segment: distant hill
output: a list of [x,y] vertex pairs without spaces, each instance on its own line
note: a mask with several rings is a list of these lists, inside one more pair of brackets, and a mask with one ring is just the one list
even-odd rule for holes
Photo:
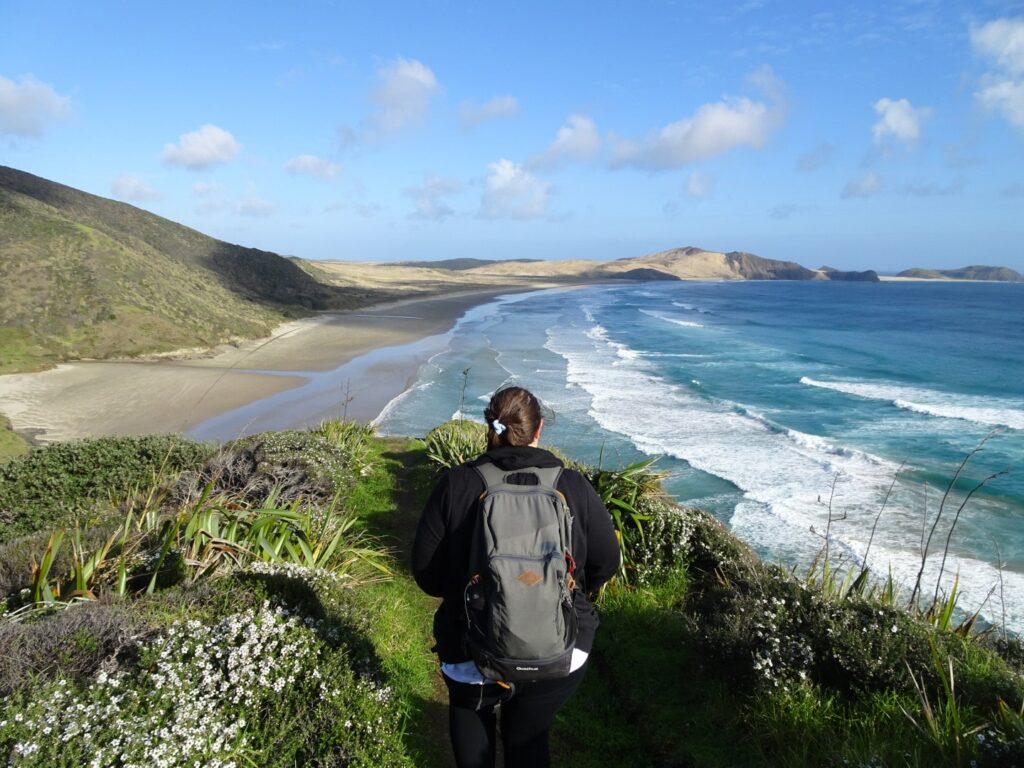
[[432,261],[406,261],[386,263],[382,266],[415,267],[460,271],[489,266],[499,263],[535,263],[540,260],[526,258],[503,260],[491,260],[472,258],[455,258],[451,259]]
[[381,290],[398,283],[408,295],[435,293],[459,289],[516,288],[545,287],[601,281],[710,280],[877,280],[875,272],[850,273],[833,270],[810,270],[794,262],[768,259],[744,252],[717,252],[689,246],[636,257],[628,257],[610,261],[582,259],[552,260],[519,259],[507,260],[461,259],[383,264],[379,263],[331,261],[303,262],[303,267],[319,278],[339,286],[364,286]]
[[861,282],[879,282],[880,278],[875,270],[855,271],[844,271],[826,266],[821,266],[818,271],[827,275],[828,279],[832,281]]
[[468,270],[472,275],[506,275],[518,277],[555,278],[566,280],[625,279],[650,280],[654,279],[801,280],[822,280],[828,277],[793,262],[768,259],[744,252],[721,253],[690,246],[637,257],[629,257],[606,262],[586,260],[566,261],[498,262]]
[[977,265],[956,269],[942,270],[938,269],[916,268],[909,269],[897,274],[898,277],[908,277],[922,279],[950,279],[1009,282],[1024,282],[1024,276],[1011,268]]
[[343,307],[352,303],[353,292],[319,282],[292,261],[270,252],[225,243],[130,205],[103,198],[0,165],[0,372],[31,369],[65,359],[109,357],[214,345],[238,337],[260,337],[284,319],[317,310]]

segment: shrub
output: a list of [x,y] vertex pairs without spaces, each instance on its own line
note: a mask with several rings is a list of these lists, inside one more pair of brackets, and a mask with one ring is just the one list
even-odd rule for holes
[[372,472],[374,451],[372,441],[374,430],[371,425],[366,425],[350,420],[330,420],[322,422],[316,431],[321,435],[333,446],[344,454],[346,463],[354,475],[365,476]]
[[356,448],[365,428],[333,426],[339,422],[328,422],[319,430],[292,430],[262,433],[228,443],[198,471],[183,475],[173,489],[172,498],[178,502],[195,500],[210,486],[214,494],[231,494],[253,503],[262,503],[274,489],[279,503],[290,503],[300,498],[310,501],[325,502],[338,492],[350,488],[357,474],[362,473],[367,465],[352,462],[357,453],[367,460],[365,447]]
[[[30,766],[231,765],[411,766],[401,739],[403,718],[388,686],[368,659],[370,651],[357,626],[336,609],[349,591],[330,573],[294,567],[261,566],[195,586],[183,587],[134,605],[152,621],[171,613],[170,627],[142,638],[132,654],[106,658],[95,676],[79,684],[61,675],[9,696],[0,707],[0,749],[13,764]],[[45,629],[54,617],[39,622]]]
[[936,676],[929,641],[933,634],[929,627],[901,609],[886,606],[874,601],[852,596],[839,603],[818,602],[819,610],[809,616],[807,631],[816,649],[816,661],[813,673],[815,680],[824,686],[842,693],[894,691],[913,693],[907,665],[926,682],[930,691],[937,691],[941,683]]
[[442,468],[448,468],[457,466],[475,458],[486,451],[486,426],[467,420],[452,420],[433,429],[426,435],[426,452],[430,461]]
[[0,697],[5,697],[42,679],[67,677],[79,683],[95,675],[104,660],[115,657],[133,636],[144,629],[144,623],[122,605],[111,605],[88,601],[55,610],[35,620],[14,621],[9,619],[0,623]]
[[[271,454],[263,441],[247,444],[229,444],[208,460],[199,471],[183,473],[171,490],[170,499],[172,503],[182,505],[195,503],[207,492],[216,496],[229,496],[250,504],[262,504],[273,491],[280,503],[290,503],[297,500],[324,501],[331,497],[334,485],[329,478],[314,475],[300,458],[299,452],[285,459]],[[342,475],[345,470],[340,460],[334,468],[335,475]],[[307,441],[302,437],[294,442],[303,444]]]
[[164,436],[99,438],[49,445],[0,465],[0,543],[68,519],[114,497],[122,496],[141,486],[153,485],[168,475],[199,467],[211,454],[214,448],[177,436]]
[[669,572],[686,564],[690,550],[690,544],[694,526],[694,517],[689,511],[670,503],[661,500],[643,499],[638,506],[645,519],[641,529],[628,542],[630,560],[636,569],[636,582],[638,586],[650,586],[663,580]]

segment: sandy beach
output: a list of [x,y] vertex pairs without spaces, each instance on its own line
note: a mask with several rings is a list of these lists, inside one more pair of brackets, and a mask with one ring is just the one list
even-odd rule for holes
[[311,423],[342,414],[367,422],[407,387],[421,363],[442,347],[444,335],[465,311],[509,290],[489,290],[399,301],[342,313],[324,314],[279,326],[269,338],[218,348],[209,356],[166,359],[67,363],[43,372],[0,376],[0,412],[9,418],[16,431],[38,443],[106,435],[182,432],[204,439],[228,439],[242,433]]

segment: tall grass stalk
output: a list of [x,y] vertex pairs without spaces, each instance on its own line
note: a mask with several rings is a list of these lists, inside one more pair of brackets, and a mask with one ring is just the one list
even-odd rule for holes
[[933,596],[933,605],[938,599],[943,574],[953,534],[962,512],[973,495],[979,490],[988,482],[1002,475],[1006,471],[1001,471],[990,475],[975,485],[965,497],[958,508],[948,532],[943,552],[942,558]]
[[984,728],[986,723],[967,724],[966,718],[967,712],[963,711],[957,698],[952,658],[942,659],[934,640],[930,639],[932,662],[943,689],[934,705],[929,697],[923,674],[919,680],[911,667],[905,661],[919,704],[919,712],[917,717],[902,707],[904,713],[913,725],[944,754],[952,756],[952,766],[962,765],[963,748],[967,739]]
[[893,476],[892,481],[887,491],[882,504],[874,520],[866,549],[862,561],[863,571],[868,571],[868,560],[879,521],[886,507],[899,476],[906,464],[906,459],[904,459],[899,466]]
[[968,452],[954,474],[947,487],[940,502],[938,510],[922,550],[920,567],[910,596],[909,607],[913,610],[917,605],[916,601],[921,589],[921,582],[925,568],[931,542],[943,514],[946,502],[957,481],[971,459],[984,448],[986,442],[999,432],[999,429],[991,431],[975,448]]

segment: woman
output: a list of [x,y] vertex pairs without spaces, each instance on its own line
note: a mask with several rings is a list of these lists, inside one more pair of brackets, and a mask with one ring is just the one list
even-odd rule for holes
[[575,470],[563,469],[556,485],[565,498],[573,518],[571,536],[575,575],[574,608],[578,618],[578,632],[568,677],[519,683],[512,689],[483,677],[465,649],[464,589],[467,583],[474,517],[486,485],[474,466],[489,462],[508,472],[530,467],[562,467],[562,462],[550,452],[537,447],[543,426],[540,404],[532,392],[512,386],[495,393],[485,411],[488,450],[477,459],[446,471],[435,487],[419,521],[412,553],[412,570],[418,584],[426,593],[444,599],[434,618],[434,634],[450,701],[449,720],[452,742],[458,768],[495,765],[496,706],[501,703],[501,733],[506,768],[549,766],[548,733],[557,713],[580,684],[599,619],[586,595],[599,589],[619,568],[619,551],[611,517],[589,482]]

